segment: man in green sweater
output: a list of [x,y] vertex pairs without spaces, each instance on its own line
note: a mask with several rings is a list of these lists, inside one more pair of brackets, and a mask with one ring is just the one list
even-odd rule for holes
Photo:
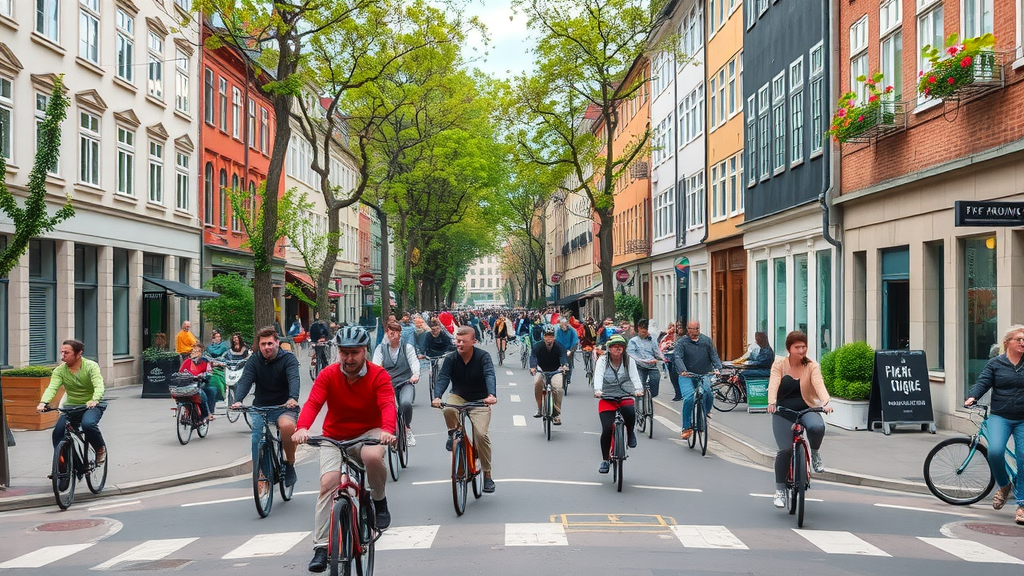
[[53,443],[55,447],[64,438],[66,417],[70,417],[73,424],[80,424],[89,443],[95,449],[97,465],[101,465],[105,460],[106,453],[104,441],[98,425],[106,405],[100,404],[105,388],[98,364],[91,360],[82,357],[85,345],[81,342],[73,339],[64,341],[60,350],[63,363],[53,370],[50,384],[44,392],[37,410],[42,413],[62,385],[65,389],[67,406],[86,406],[85,411],[67,415],[62,413],[53,430]]

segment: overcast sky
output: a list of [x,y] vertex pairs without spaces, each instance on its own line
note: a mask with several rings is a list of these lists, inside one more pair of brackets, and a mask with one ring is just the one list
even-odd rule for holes
[[477,15],[487,27],[490,37],[490,45],[485,48],[477,36],[465,49],[465,57],[475,60],[472,65],[493,76],[503,78],[509,78],[513,75],[529,70],[533,57],[528,51],[532,43],[527,38],[526,18],[523,14],[513,15],[509,0],[470,0],[466,8],[467,14]]

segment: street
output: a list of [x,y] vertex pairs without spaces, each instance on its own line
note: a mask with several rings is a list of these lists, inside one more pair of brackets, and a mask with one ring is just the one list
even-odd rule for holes
[[[410,449],[410,466],[387,489],[393,524],[377,543],[376,574],[486,574],[490,575],[615,573],[624,575],[829,573],[834,574],[1009,574],[1009,564],[1024,564],[1024,533],[984,501],[969,508],[950,507],[931,497],[819,482],[811,484],[804,529],[797,531],[795,518],[771,506],[772,472],[752,465],[711,438],[707,458],[678,441],[678,416],[660,404],[653,440],[642,435],[626,461],[623,493],[616,492],[609,475],[599,475],[597,406],[578,366],[563,406],[563,423],[546,442],[535,409],[528,371],[520,370],[517,352],[510,352],[507,364],[497,368],[498,400],[491,421],[497,491],[469,502],[464,517],[456,517],[451,501],[450,466],[440,412],[429,407],[426,384],[419,384],[413,425],[418,444]],[[54,505],[0,514],[0,570],[20,574],[81,573],[86,570],[157,571],[264,574],[307,572],[318,466],[313,450],[304,448],[294,500],[285,503],[277,496],[270,517],[260,520],[253,506],[250,477],[244,476],[132,495],[81,502],[61,514]],[[247,433],[234,428],[239,455],[249,448]],[[187,458],[189,445],[178,451]]]

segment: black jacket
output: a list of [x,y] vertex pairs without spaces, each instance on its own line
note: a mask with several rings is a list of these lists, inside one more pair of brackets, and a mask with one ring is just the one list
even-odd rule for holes
[[270,361],[265,360],[262,354],[257,350],[247,360],[235,389],[236,398],[241,399],[247,395],[252,384],[256,384],[253,405],[262,407],[283,405],[290,398],[298,401],[300,392],[300,384],[298,362],[294,354],[284,350],[279,350],[277,355]]
[[967,396],[979,399],[991,389],[991,413],[1012,420],[1024,420],[1024,359],[1019,365],[1014,366],[1004,353],[989,360],[979,376],[977,381],[968,392]]

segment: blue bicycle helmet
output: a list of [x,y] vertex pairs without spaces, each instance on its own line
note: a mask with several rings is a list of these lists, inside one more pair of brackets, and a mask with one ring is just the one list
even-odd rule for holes
[[370,337],[366,330],[360,326],[349,326],[339,329],[331,342],[337,347],[351,348],[364,346],[368,347],[371,343]]

